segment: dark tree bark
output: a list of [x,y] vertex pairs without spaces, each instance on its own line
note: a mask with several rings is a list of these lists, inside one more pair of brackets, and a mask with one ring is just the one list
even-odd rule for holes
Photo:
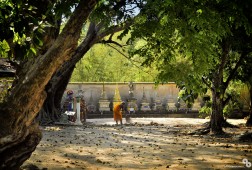
[[[41,125],[45,125],[59,121],[60,116],[61,112],[61,100],[71,76],[74,69],[74,67],[70,68],[69,67],[68,71],[64,72],[64,75],[58,75],[60,76],[54,75],[53,77],[49,82],[46,87],[47,98],[46,99],[43,105],[43,107],[40,111],[38,119]],[[58,80],[57,78],[58,76]]]
[[249,117],[246,122],[246,126],[252,126],[252,87],[250,84],[249,88],[250,98],[250,104],[249,108],[250,106],[249,111]]
[[246,122],[246,126],[252,126],[252,111],[250,109],[249,116]]
[[48,83],[46,87],[46,91],[48,95],[46,99],[42,109],[39,114],[39,121],[41,124],[45,124],[52,123],[59,120],[60,116],[61,104],[62,97],[69,81],[76,64],[92,46],[94,43],[96,39],[97,32],[96,27],[94,23],[91,23],[86,37],[82,43],[80,44],[75,52],[68,61],[63,64],[56,72]]
[[216,134],[221,134],[223,133],[222,126],[225,121],[223,116],[224,100],[224,96],[227,85],[225,85],[223,78],[224,68],[226,63],[228,59],[228,55],[229,49],[228,45],[226,41],[223,41],[222,44],[222,54],[220,57],[220,61],[221,61],[216,70],[213,72],[212,77],[212,85],[211,89],[212,95],[212,112],[210,122],[210,127],[211,133]]
[[70,19],[58,37],[49,49],[45,53],[45,54],[28,61],[19,73],[19,79],[15,82],[15,86],[11,90],[6,102],[1,104],[0,109],[0,154],[0,169],[18,169],[26,159],[28,159],[41,139],[41,133],[38,127],[34,122],[34,120],[41,108],[46,98],[45,88],[52,76],[63,64],[65,62],[70,59],[76,49],[81,30],[84,23],[93,9],[97,1],[84,1],[84,0],[79,3]]
[[222,127],[223,122],[224,124],[223,109],[223,101],[221,95],[224,95],[218,91],[220,89],[213,86],[220,84],[216,82],[217,80],[218,82],[218,77],[214,78],[217,79],[213,82],[212,95],[212,111],[210,123],[210,128],[212,133],[217,134],[222,134],[223,132]]

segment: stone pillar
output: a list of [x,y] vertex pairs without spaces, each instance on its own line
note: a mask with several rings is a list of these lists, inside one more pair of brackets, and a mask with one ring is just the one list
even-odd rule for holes
[[138,110],[137,103],[136,104],[137,100],[135,99],[136,100],[130,99],[129,100],[127,105],[127,109],[129,113],[134,113]]
[[156,111],[161,111],[163,109],[162,102],[160,99],[155,99],[154,101],[154,105],[153,110]]
[[93,113],[96,112],[96,107],[93,100],[92,92],[91,90],[91,94],[88,105],[87,104],[87,109],[89,113]]
[[80,99],[82,99],[78,96],[77,98],[76,96],[76,102],[77,100],[76,104],[77,116],[77,120],[76,118],[75,124],[79,125],[83,124],[82,123],[80,119]]
[[144,88],[143,86],[143,95],[141,103],[141,111],[150,111],[150,109],[151,111],[150,106],[147,100]]
[[175,111],[177,109],[175,105],[176,103],[175,99],[170,98],[169,100],[168,98],[167,106],[167,110],[170,111]]
[[181,99],[180,99],[179,103],[180,101],[180,106],[179,110],[184,110],[184,111],[188,109],[185,101]]
[[99,100],[99,110],[101,113],[102,115],[104,111],[110,111],[110,102],[107,97],[104,85],[104,84],[103,82],[103,87],[100,99]]
[[137,100],[134,96],[134,90],[135,88],[133,82],[131,81],[128,86],[129,86],[129,97],[127,105],[127,111],[130,113],[135,113],[138,109],[137,104]]

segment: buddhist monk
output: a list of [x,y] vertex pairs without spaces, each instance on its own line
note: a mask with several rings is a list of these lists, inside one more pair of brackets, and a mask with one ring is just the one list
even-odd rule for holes
[[125,103],[126,102],[122,102],[120,103],[115,105],[113,109],[113,115],[115,122],[116,120],[116,125],[118,125],[118,122],[119,120],[122,127],[122,113]]

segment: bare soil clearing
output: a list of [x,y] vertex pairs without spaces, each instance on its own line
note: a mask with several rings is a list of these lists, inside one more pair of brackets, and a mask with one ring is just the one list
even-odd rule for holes
[[252,163],[252,147],[251,142],[242,142],[238,141],[238,136],[246,131],[251,132],[252,128],[248,128],[244,126],[245,120],[228,120],[231,124],[239,125],[239,128],[229,128],[223,129],[229,134],[224,136],[216,137],[209,135],[200,136],[196,135],[192,136],[187,134],[201,127],[201,125],[210,120],[202,119],[178,118],[133,118],[131,124],[124,124],[123,127],[114,125],[113,118],[109,119],[89,119],[87,124],[80,126],[59,126],[41,127],[43,132],[43,136],[42,140],[33,154],[30,159],[26,161],[25,166],[31,164],[35,165],[40,169],[58,170],[69,169],[79,170],[82,169],[96,169],[103,170],[124,169],[128,170],[141,169],[213,169],[248,169],[242,161],[245,157],[248,163]]

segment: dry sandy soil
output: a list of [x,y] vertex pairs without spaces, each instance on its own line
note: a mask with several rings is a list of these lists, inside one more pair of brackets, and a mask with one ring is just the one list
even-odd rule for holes
[[56,170],[71,169],[77,170],[82,169],[106,170],[121,169],[125,170],[146,169],[176,169],[245,169],[252,169],[252,167],[248,168],[252,161],[252,145],[248,142],[242,142],[238,141],[238,135],[247,131],[251,133],[252,129],[244,127],[245,120],[228,120],[231,124],[239,125],[239,128],[229,128],[223,129],[229,134],[228,136],[216,137],[209,135],[188,135],[188,133],[196,129],[200,128],[202,124],[209,120],[203,119],[173,118],[133,118],[131,124],[124,124],[123,127],[115,126],[112,118],[110,119],[89,119],[85,125],[81,126],[66,126],[59,125],[45,127],[41,127],[43,133],[43,137],[30,159],[25,162],[26,166],[31,164],[35,165],[40,169]]

